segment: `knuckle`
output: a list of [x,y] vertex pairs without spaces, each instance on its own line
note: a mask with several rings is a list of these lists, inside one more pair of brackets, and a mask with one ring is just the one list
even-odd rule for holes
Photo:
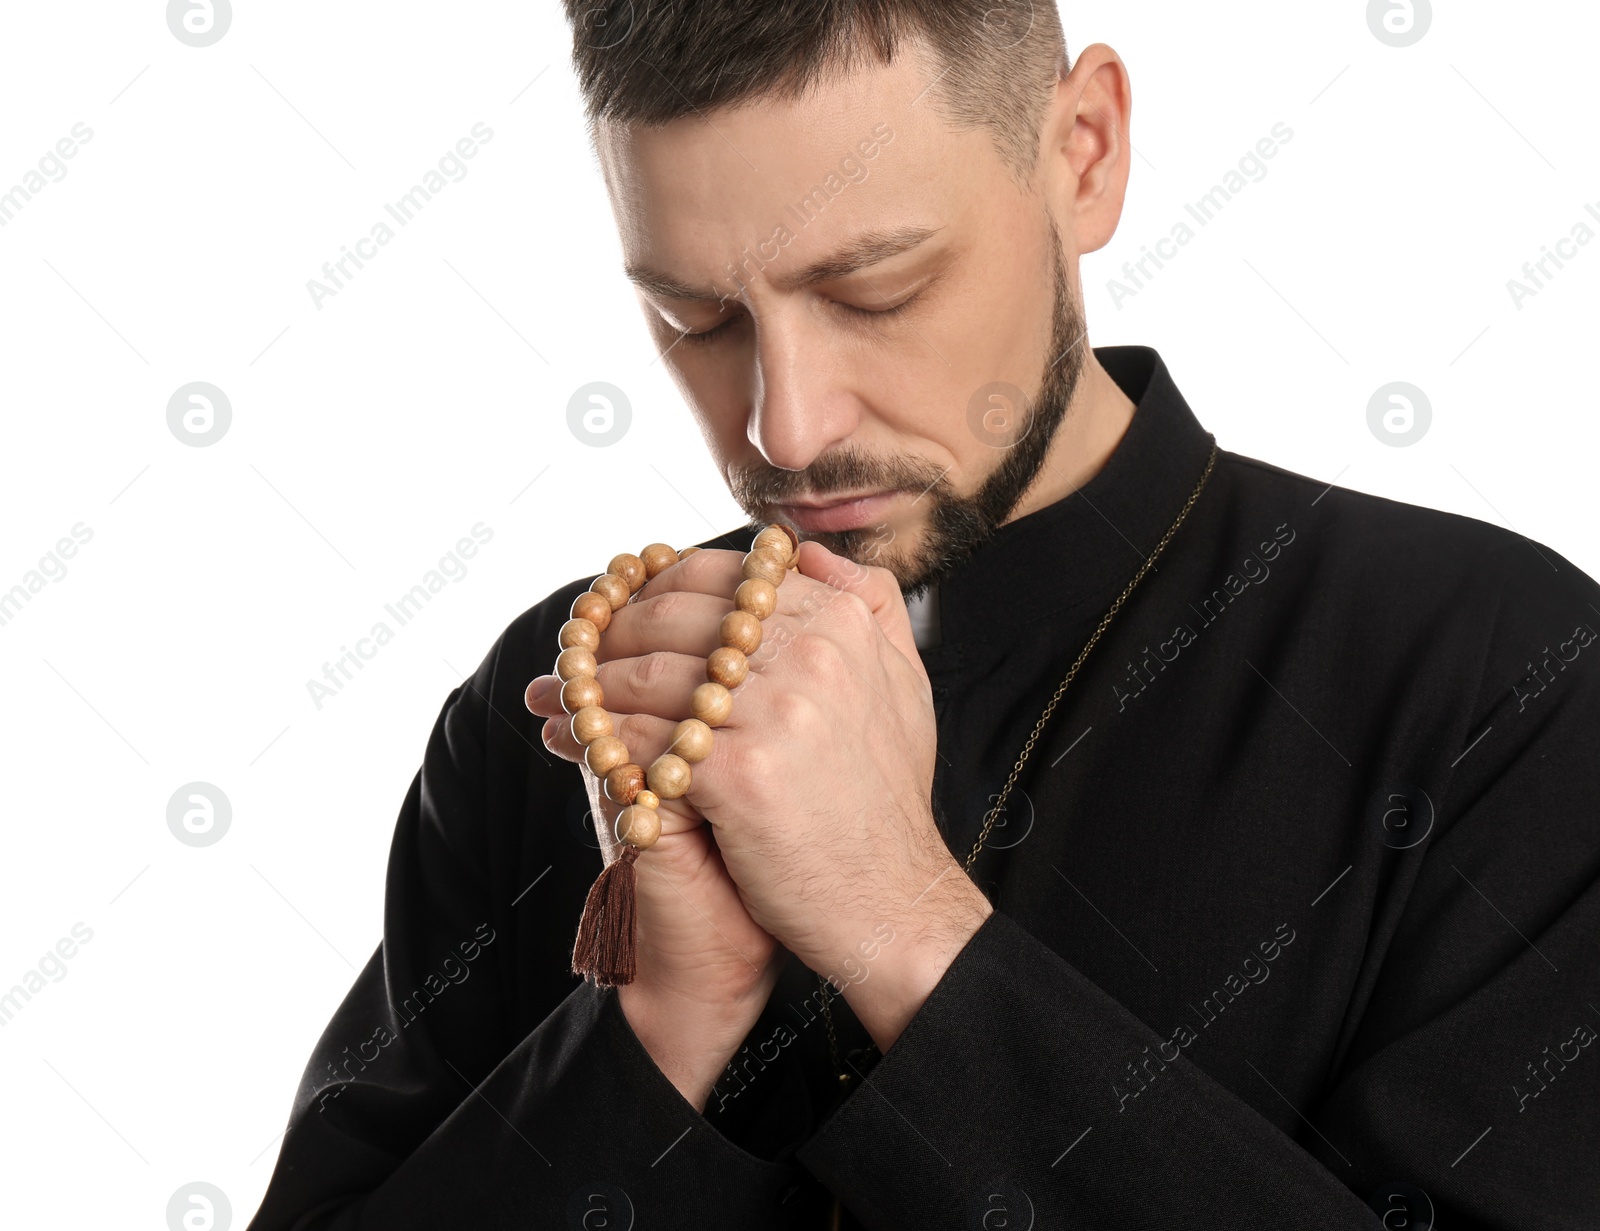
[[710,582],[728,569],[730,558],[736,565],[742,554],[727,549],[707,548],[696,552],[687,559],[680,562],[681,575],[688,588],[695,589]]
[[788,649],[803,670],[817,678],[824,680],[834,680],[844,672],[843,656],[835,642],[819,634],[802,631],[795,635]]
[[659,653],[647,653],[633,661],[629,671],[629,682],[635,689],[648,690],[664,681],[671,664],[667,655]]
[[816,718],[816,707],[809,697],[797,691],[786,689],[774,694],[771,701],[773,719],[780,728],[789,731],[802,729]]
[[827,593],[819,589],[810,589],[798,600],[796,617],[804,623],[808,623],[821,613],[830,609],[835,603],[840,592]]
[[847,628],[856,633],[865,633],[876,622],[868,602],[858,594],[849,591],[842,596],[844,600],[839,606],[840,615]]
[[578,759],[579,748],[571,733],[569,718],[564,716],[545,720],[542,731],[542,740],[547,749],[558,756],[569,760]]
[[774,781],[773,772],[777,768],[770,746],[760,740],[745,738],[737,740],[717,740],[714,746],[713,756],[721,755],[724,760],[718,771],[731,780],[748,783],[766,783]]
[[786,649],[802,666],[808,668],[819,665],[820,658],[826,651],[825,639],[814,633],[801,631],[791,636]]
[[683,591],[667,591],[654,597],[644,604],[641,611],[646,635],[657,641],[662,630],[682,619],[686,601]]
[[[627,714],[614,723],[615,732],[632,753],[636,754],[638,750],[644,746],[653,732],[653,725],[645,715]],[[635,754],[634,761],[639,760]]]

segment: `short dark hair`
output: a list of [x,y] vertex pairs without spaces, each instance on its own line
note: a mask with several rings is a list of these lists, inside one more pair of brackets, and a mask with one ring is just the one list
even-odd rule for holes
[[1019,184],[1030,182],[1036,166],[1041,119],[1069,62],[1054,0],[563,0],[573,32],[573,63],[583,96],[591,141],[605,124],[659,126],[683,117],[762,98],[796,101],[814,87],[863,65],[890,65],[906,39],[921,39],[931,51],[936,73],[926,97],[948,125],[961,130],[987,126],[998,154]]

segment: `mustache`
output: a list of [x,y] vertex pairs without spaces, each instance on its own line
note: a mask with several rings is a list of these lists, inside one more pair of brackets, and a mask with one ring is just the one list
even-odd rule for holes
[[842,454],[819,460],[804,470],[791,471],[770,467],[745,467],[730,472],[730,489],[737,502],[747,509],[791,502],[797,498],[824,499],[860,491],[927,491],[942,481],[945,470],[910,458],[875,459],[856,454]]

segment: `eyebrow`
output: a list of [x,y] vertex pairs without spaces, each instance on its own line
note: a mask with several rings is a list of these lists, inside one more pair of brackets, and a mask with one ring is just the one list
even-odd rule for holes
[[[916,248],[943,229],[918,226],[901,227],[867,232],[852,238],[833,252],[810,263],[794,273],[770,278],[772,284],[783,290],[798,289],[846,276]],[[665,298],[685,302],[721,304],[731,297],[713,289],[691,285],[673,276],[632,261],[625,263],[625,274],[636,286]]]

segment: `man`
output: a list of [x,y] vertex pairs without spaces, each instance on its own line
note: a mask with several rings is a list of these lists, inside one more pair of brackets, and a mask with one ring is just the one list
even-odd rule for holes
[[1077,263],[1114,234],[1129,172],[1129,78],[1109,47],[1089,46],[1068,69],[1055,13],[949,0],[582,7],[570,0],[575,62],[632,277],[656,339],[749,525],[660,573],[613,615],[599,654],[605,704],[641,765],[663,751],[703,672],[757,524],[782,520],[805,538],[727,723],[638,869],[638,978],[609,988],[570,975],[574,929],[618,813],[596,788],[548,673],[580,579],[524,612],[444,706],[394,833],[382,943],[324,1034],[304,1078],[256,1228],[543,1227],[1330,1227],[1579,1228],[1600,1216],[1599,829],[1594,749],[1600,726],[1600,588],[1550,549],[1476,521],[1364,496],[1218,451],[1153,350],[1087,347]]

